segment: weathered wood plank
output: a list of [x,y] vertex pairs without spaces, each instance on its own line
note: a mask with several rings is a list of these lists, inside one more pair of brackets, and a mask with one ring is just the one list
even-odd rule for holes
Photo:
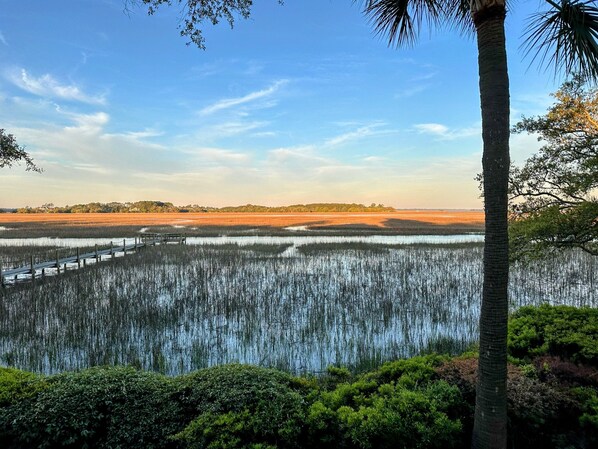
[[112,259],[116,253],[127,253],[143,247],[152,246],[163,243],[175,242],[181,244],[186,243],[186,238],[179,234],[151,234],[138,239],[136,237],[134,243],[127,244],[123,239],[123,244],[119,246],[115,246],[111,243],[110,247],[105,249],[98,249],[97,244],[94,251],[81,254],[78,247],[75,255],[60,258],[57,251],[55,260],[34,263],[32,256],[29,263],[20,267],[4,269],[0,265],[0,286],[7,286],[7,279],[15,279],[20,275],[31,275],[31,280],[35,279],[35,273],[40,270],[43,275],[47,268],[56,268],[58,274],[62,273],[60,268],[64,266],[66,272],[66,265],[71,264],[77,264],[77,268],[81,268],[81,261],[83,261],[83,267],[87,266],[86,261],[93,258],[97,262],[101,261],[102,256],[108,256]]

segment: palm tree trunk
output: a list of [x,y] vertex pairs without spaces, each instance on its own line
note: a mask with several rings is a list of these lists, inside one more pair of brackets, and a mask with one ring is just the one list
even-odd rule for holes
[[506,343],[508,311],[507,291],[508,281],[508,269],[507,196],[509,161],[509,92],[504,25],[506,11],[504,1],[498,0],[478,1],[474,4],[487,3],[472,13],[477,32],[480,96],[481,100],[483,148],[483,175],[485,210],[484,278],[480,324],[480,340],[475,415],[472,443],[473,449],[505,449],[507,445],[507,403],[506,399],[507,367]]

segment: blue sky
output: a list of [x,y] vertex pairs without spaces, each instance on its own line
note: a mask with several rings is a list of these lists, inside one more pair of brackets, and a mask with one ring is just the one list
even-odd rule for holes
[[[226,23],[205,26],[206,51],[185,45],[186,39],[178,35],[179,7],[163,8],[151,18],[141,8],[125,13],[123,0],[0,0],[0,127],[15,135],[45,171],[39,175],[19,167],[0,171],[0,207],[91,202],[157,200],[214,206],[251,204],[276,205],[315,202],[374,202],[400,208],[482,208],[474,176],[481,171],[481,126],[475,41],[450,30],[424,32],[414,48],[389,48],[385,39],[375,35],[358,5],[349,0],[286,0],[283,7],[274,0],[256,1],[250,20],[239,20],[232,31]],[[526,17],[543,5],[535,1],[514,2],[506,23],[511,87],[512,123],[524,115],[542,114],[552,101],[549,95],[563,81],[531,64],[519,48]],[[511,141],[512,157],[519,164],[539,147],[534,136],[514,136]]]

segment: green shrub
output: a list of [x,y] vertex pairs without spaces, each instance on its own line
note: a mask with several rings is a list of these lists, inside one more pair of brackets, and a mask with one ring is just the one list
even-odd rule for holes
[[181,432],[173,437],[173,440],[185,442],[187,448],[192,449],[204,448],[209,449],[275,449],[276,445],[265,443],[255,443],[263,438],[256,429],[260,428],[262,424],[256,417],[247,410],[240,412],[216,413],[207,412],[202,414],[194,420]]
[[46,383],[44,382],[44,378],[28,372],[12,368],[0,367],[0,408],[5,407],[18,402],[24,399],[32,396],[37,392],[46,387]]
[[[586,405],[573,394],[567,383],[561,381],[561,377],[547,378],[530,365],[516,366],[508,364],[507,398],[508,402],[508,435],[510,448],[543,449],[590,449],[598,446],[593,438],[592,429],[581,424],[583,413],[591,414],[591,400]],[[477,359],[457,357],[449,360],[437,369],[438,376],[450,384],[458,387],[466,403],[462,410],[456,410],[463,424],[465,435],[470,435],[473,424],[473,415],[475,403],[475,391],[477,376]],[[596,376],[597,370],[586,366],[583,372]],[[589,388],[583,391],[596,391]]]
[[553,355],[571,359],[576,362],[584,362],[598,367],[598,309],[543,305],[539,307],[523,307],[515,312],[509,323],[508,346],[509,353],[513,356],[519,358],[528,358],[543,355]]
[[375,393],[354,398],[348,401],[355,405],[340,405],[334,398],[335,392],[324,394],[321,400],[314,403],[310,408],[307,420],[310,431],[310,443],[307,447],[338,448],[446,448],[455,447],[460,444],[462,427],[459,419],[449,417],[450,410],[460,406],[461,398],[458,389],[441,381],[429,383],[424,389],[410,390],[402,386],[390,384],[381,385]]
[[307,391],[304,383],[281,371],[245,365],[224,365],[201,370],[179,379],[181,399],[187,413],[196,418],[181,432],[176,435],[174,439],[185,443],[190,448],[228,449],[226,448],[260,448],[275,447],[280,448],[299,447],[306,406],[304,396]]
[[329,366],[327,369],[325,374],[321,376],[318,380],[318,384],[322,389],[327,390],[332,390],[341,383],[345,383],[349,382],[353,379],[353,375],[350,370],[344,367]]
[[34,374],[16,369],[0,367],[0,447],[12,447],[14,439],[4,424],[2,424],[7,408],[13,405],[32,397],[38,392],[44,389],[47,385],[43,377],[34,375]]
[[396,381],[407,387],[412,387],[430,380],[436,376],[436,369],[442,362],[447,360],[449,357],[432,354],[424,356],[414,357],[407,359],[402,359],[385,363],[376,370],[366,374],[364,378],[370,380],[374,380],[379,384],[392,382]]
[[508,384],[508,411],[509,425],[508,434],[511,447],[524,447],[530,449],[586,447],[578,444],[577,438],[579,427],[578,418],[580,414],[579,405],[564,391],[559,390],[550,385],[524,375],[524,373],[510,376]]
[[321,393],[320,398],[311,405],[308,413],[309,441],[308,448],[323,448],[447,448],[460,446],[462,442],[462,427],[459,415],[464,405],[458,388],[441,381],[434,381],[435,373],[434,366],[443,358],[436,356],[426,356],[386,363],[376,371],[364,374],[353,383],[340,383],[334,390]]
[[0,427],[8,431],[17,446],[45,448],[63,447],[72,448],[104,448],[108,449],[161,448],[173,447],[174,443],[168,440],[167,436],[181,429],[184,425],[180,406],[173,400],[175,391],[174,382],[170,379],[154,373],[137,371],[132,368],[93,368],[79,372],[61,374],[47,378],[47,387],[35,395],[4,408],[0,417]]

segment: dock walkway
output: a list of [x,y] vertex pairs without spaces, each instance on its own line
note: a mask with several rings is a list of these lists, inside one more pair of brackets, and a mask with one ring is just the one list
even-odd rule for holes
[[44,278],[50,272],[46,270],[52,270],[51,274],[60,274],[70,269],[79,269],[86,266],[90,261],[99,262],[106,259],[110,260],[118,255],[125,256],[142,248],[163,244],[175,243],[186,244],[186,237],[180,234],[146,234],[128,243],[126,238],[116,244],[112,242],[109,247],[100,248],[96,244],[94,250],[81,253],[79,248],[73,249],[74,254],[61,258],[57,249],[55,259],[39,262],[35,262],[32,255],[30,261],[15,267],[3,268],[0,264],[0,288],[20,282],[34,281],[38,277]]

